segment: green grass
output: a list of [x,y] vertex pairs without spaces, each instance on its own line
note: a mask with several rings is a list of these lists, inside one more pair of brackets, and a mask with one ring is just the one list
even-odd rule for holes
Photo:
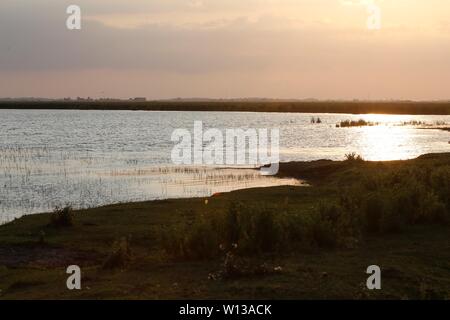
[[[354,161],[320,161],[281,164],[280,176],[306,177],[311,187],[278,187],[241,190],[205,199],[182,199],[123,204],[73,212],[73,226],[61,228],[50,225],[52,213],[27,216],[0,227],[0,299],[34,298],[93,299],[184,299],[231,299],[235,298],[276,299],[348,298],[353,299],[450,299],[450,230],[444,219],[448,213],[448,175],[450,171],[450,154],[424,156],[408,161],[376,162]],[[366,268],[374,263],[382,268],[382,291],[365,290]],[[67,291],[65,267],[78,263],[83,273],[81,291]],[[178,251],[180,242],[184,250]]]

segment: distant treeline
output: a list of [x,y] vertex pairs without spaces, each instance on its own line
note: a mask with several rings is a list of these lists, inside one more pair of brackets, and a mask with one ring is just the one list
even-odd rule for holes
[[126,101],[47,101],[43,102],[39,101],[4,101],[0,103],[0,109],[68,109],[91,110],[122,110],[173,111],[204,111],[255,112],[283,112],[306,113],[333,113],[366,114],[370,113],[381,114],[405,114],[428,115],[450,115],[450,102],[377,102],[341,101],[337,102],[327,101],[316,102],[296,101],[194,101],[148,101],[144,102]]

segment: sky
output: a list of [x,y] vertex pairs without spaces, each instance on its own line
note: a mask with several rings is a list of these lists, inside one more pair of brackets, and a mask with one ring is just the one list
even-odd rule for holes
[[[57,98],[82,96],[124,98],[141,96],[150,99],[185,98],[234,98],[257,97],[288,99],[396,99],[429,100],[450,99],[450,0],[88,0],[0,0],[0,97],[42,97]],[[81,9],[81,30],[68,30],[66,26],[67,15],[66,10],[69,5],[78,5]],[[369,29],[367,22],[372,13],[368,11],[371,4],[380,9],[380,29]]]

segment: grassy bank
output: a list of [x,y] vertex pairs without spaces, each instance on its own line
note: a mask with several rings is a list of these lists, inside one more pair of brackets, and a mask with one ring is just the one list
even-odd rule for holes
[[46,101],[42,102],[12,101],[6,101],[0,102],[0,109],[67,109],[90,110],[145,110],[149,111],[153,110],[166,111],[224,111],[235,112],[239,111],[244,112],[283,112],[306,113],[335,113],[358,114],[392,114],[425,115],[450,115],[450,102],[404,102],[400,101],[384,102],[340,101],[319,101],[315,102],[297,101],[230,101],[215,100],[211,101],[152,101],[144,102],[122,101]]
[[[134,298],[138,299],[183,298],[278,298],[306,299],[313,298],[337,298],[368,299],[377,298],[450,299],[450,202],[450,153],[423,156],[410,161],[366,162],[351,154],[346,161],[319,161],[281,164],[280,175],[307,179],[311,187],[278,187],[243,190],[201,199],[184,199],[122,204],[81,211],[60,210],[55,213],[27,216],[0,227],[0,299],[27,298]],[[83,273],[81,291],[67,291],[65,268],[72,264],[80,265]],[[374,264],[382,268],[382,290],[370,291],[365,288],[366,268]]]

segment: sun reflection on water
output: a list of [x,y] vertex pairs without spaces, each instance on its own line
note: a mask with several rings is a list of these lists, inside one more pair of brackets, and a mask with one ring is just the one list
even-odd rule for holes
[[421,153],[420,146],[415,145],[413,137],[407,130],[388,126],[376,126],[372,127],[365,127],[361,129],[360,154],[367,160],[372,160],[379,161],[384,160],[407,159],[415,156]]

